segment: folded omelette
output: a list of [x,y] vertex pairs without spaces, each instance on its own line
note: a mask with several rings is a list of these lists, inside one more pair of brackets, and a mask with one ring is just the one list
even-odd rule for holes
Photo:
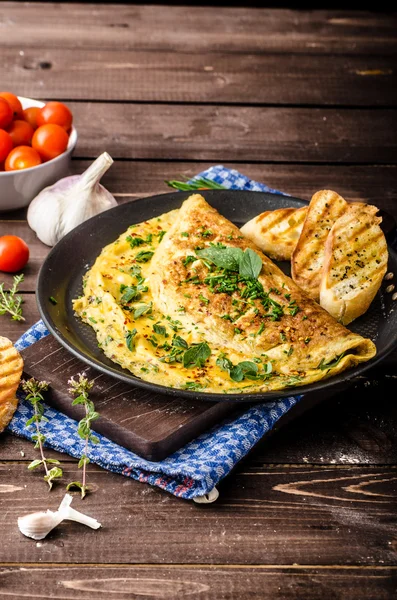
[[133,225],[113,243],[105,247],[84,279],[82,296],[74,301],[74,312],[95,330],[99,345],[108,357],[141,379],[169,387],[216,393],[247,393],[285,389],[310,383],[332,376],[374,356],[377,351],[372,341],[350,331],[340,324],[307,295],[229,221],[208,204],[200,194],[194,194],[183,203],[181,208],[137,225]]

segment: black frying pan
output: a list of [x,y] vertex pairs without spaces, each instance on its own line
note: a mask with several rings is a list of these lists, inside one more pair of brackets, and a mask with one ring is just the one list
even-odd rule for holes
[[[121,205],[94,217],[80,225],[61,240],[48,255],[39,273],[37,292],[38,307],[45,324],[58,341],[72,353],[91,366],[133,385],[149,389],[158,393],[212,401],[235,402],[272,401],[278,398],[325,389],[335,392],[346,387],[351,379],[377,364],[397,346],[397,303],[392,301],[391,294],[385,293],[385,287],[391,282],[384,282],[367,313],[352,323],[349,329],[373,340],[377,348],[377,355],[371,360],[336,376],[313,384],[267,393],[216,394],[169,388],[143,381],[107,358],[98,347],[94,330],[73,315],[72,300],[81,294],[83,276],[93,263],[103,247],[113,241],[132,224],[146,220],[178,207],[192,192],[174,192],[142,199]],[[301,207],[308,203],[296,198],[275,194],[246,191],[209,190],[201,192],[208,202],[227,218],[239,226],[263,211],[286,207]],[[389,270],[397,274],[397,253],[389,246]],[[395,228],[394,220],[388,215],[384,215],[385,234],[393,235]],[[285,273],[290,274],[290,263],[278,263]],[[49,297],[56,297],[57,305],[50,303]]]

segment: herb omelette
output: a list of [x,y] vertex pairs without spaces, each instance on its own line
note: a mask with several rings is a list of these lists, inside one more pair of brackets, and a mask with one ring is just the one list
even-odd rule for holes
[[377,351],[372,341],[350,331],[340,324],[307,295],[231,223],[207,203],[201,195],[195,194],[187,199],[180,208],[140,224],[133,225],[113,243],[105,247],[83,280],[83,296],[73,301],[75,313],[95,330],[99,345],[109,358],[142,379],[169,387],[217,393],[272,391],[306,384],[326,378],[373,357]]

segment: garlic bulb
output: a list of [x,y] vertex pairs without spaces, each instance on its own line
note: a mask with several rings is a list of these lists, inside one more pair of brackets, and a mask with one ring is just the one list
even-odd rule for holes
[[54,512],[50,510],[34,513],[18,518],[18,527],[22,534],[33,539],[38,540],[45,538],[47,534],[64,520],[72,520],[88,526],[94,529],[98,529],[102,525],[95,519],[87,516],[69,507],[73,499],[70,494],[66,494],[61,503],[58,510]]
[[28,224],[36,233],[39,239],[47,245],[52,246],[66,234],[78,225],[91,217],[117,205],[116,200],[99,182],[104,173],[109,169],[114,160],[105,152],[97,158],[83,174],[66,177],[41,191],[30,204],[27,215]]

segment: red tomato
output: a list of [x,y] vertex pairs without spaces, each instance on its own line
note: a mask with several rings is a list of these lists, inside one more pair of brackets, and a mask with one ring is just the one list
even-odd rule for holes
[[67,131],[70,129],[73,120],[73,116],[70,110],[67,106],[62,103],[54,101],[50,101],[42,108],[40,110],[37,116],[37,123],[39,127],[46,124],[56,124],[62,127]]
[[66,150],[69,139],[69,137],[65,130],[60,126],[56,124],[47,124],[39,127],[34,133],[32,140],[32,146],[40,155],[44,161],[53,159],[64,152]]
[[4,128],[8,126],[11,122],[13,118],[13,112],[11,107],[9,104],[4,98],[0,98],[0,128]]
[[25,121],[31,125],[34,130],[38,128],[37,119],[37,115],[41,108],[37,107],[30,107],[24,110],[23,111],[23,117]]
[[16,117],[21,117],[23,109],[22,110],[22,105],[17,96],[13,94],[10,92],[0,92],[0,97],[6,100],[10,106],[13,112],[13,116]]
[[19,146],[29,145],[31,142],[34,133],[34,129],[30,124],[25,121],[21,120],[14,120],[7,130],[12,140],[14,147]]
[[29,249],[26,243],[20,238],[13,235],[6,235],[1,237],[0,238],[0,270],[6,272],[11,272],[11,273],[19,271],[25,266],[29,259]]
[[7,156],[12,149],[13,147],[13,142],[11,136],[5,130],[1,129],[0,130],[0,163],[5,160]]
[[33,167],[41,164],[41,159],[39,153],[35,149],[28,146],[16,146],[8,155],[5,162],[5,170],[8,171],[20,170]]

